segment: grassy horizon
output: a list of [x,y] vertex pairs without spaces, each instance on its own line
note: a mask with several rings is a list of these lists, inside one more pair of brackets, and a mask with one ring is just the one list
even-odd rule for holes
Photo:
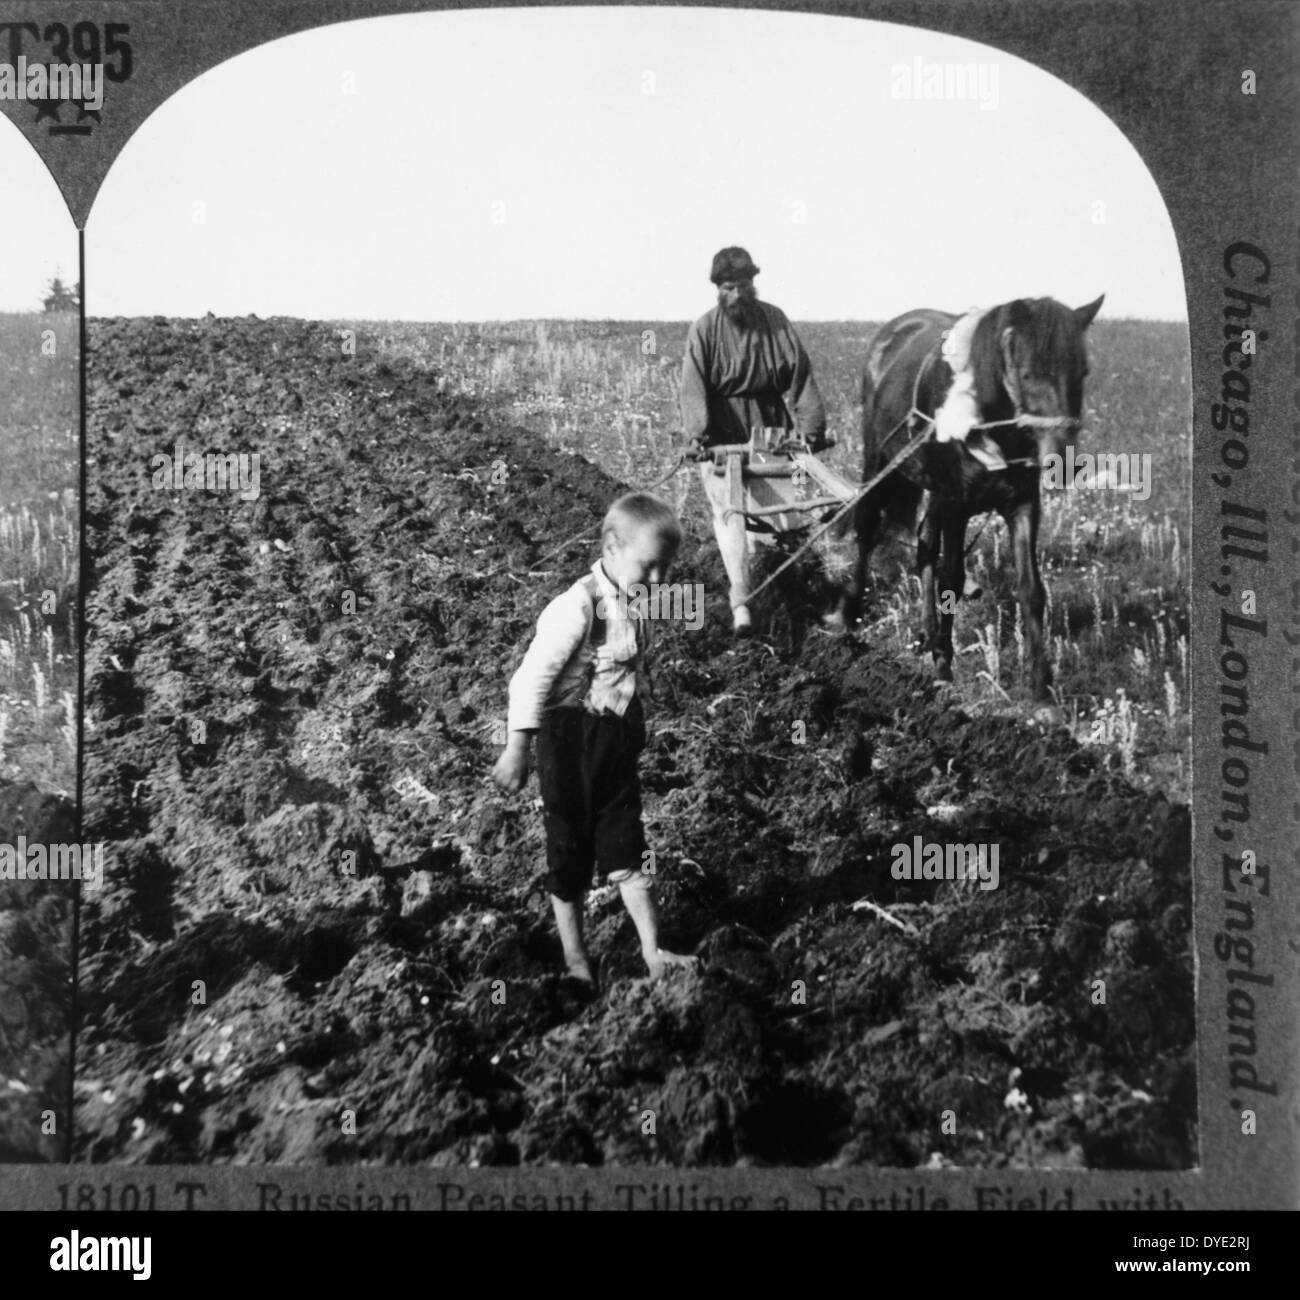
[[0,418],[0,778],[35,780],[43,789],[68,794],[72,789],[75,771],[76,611],[78,571],[78,480],[79,321],[75,313],[0,313],[0,383],[9,400]]

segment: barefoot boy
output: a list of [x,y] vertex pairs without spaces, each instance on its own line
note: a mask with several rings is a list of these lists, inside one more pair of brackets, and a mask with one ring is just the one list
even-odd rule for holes
[[539,617],[536,634],[509,686],[508,741],[492,773],[497,784],[512,793],[522,789],[529,773],[529,743],[536,732],[538,776],[547,841],[548,885],[568,971],[578,979],[595,984],[582,933],[583,905],[595,868],[617,885],[640,938],[643,955],[652,975],[658,977],[666,966],[693,961],[659,948],[657,911],[642,859],[646,851],[637,764],[646,737],[641,693],[645,686],[644,659],[651,630],[635,588],[663,582],[683,538],[679,522],[667,503],[646,493],[632,493],[615,500],[604,519],[601,556],[589,573],[548,604]]

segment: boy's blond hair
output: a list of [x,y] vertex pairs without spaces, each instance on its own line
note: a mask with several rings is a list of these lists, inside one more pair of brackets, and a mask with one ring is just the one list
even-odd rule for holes
[[661,542],[675,553],[680,548],[683,538],[682,527],[672,507],[662,499],[647,492],[631,492],[616,499],[608,509],[602,525],[602,543],[611,536],[622,543],[626,538],[628,524],[634,530],[645,528],[653,529]]

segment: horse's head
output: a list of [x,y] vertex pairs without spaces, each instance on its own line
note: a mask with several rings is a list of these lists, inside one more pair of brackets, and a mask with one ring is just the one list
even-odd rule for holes
[[1060,455],[1077,439],[1082,419],[1083,382],[1088,370],[1084,333],[1104,302],[1104,295],[1087,305],[1072,309],[1050,298],[1016,300],[987,312],[976,329],[971,352],[977,399],[986,420],[1022,418],[1021,433],[1026,455],[1034,444],[1039,461],[1050,452]]

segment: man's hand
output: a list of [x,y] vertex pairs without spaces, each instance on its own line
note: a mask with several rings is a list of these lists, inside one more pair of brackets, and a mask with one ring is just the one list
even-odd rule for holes
[[493,768],[492,777],[496,784],[508,793],[516,793],[523,789],[529,775],[529,733],[518,731],[510,733],[506,745]]

